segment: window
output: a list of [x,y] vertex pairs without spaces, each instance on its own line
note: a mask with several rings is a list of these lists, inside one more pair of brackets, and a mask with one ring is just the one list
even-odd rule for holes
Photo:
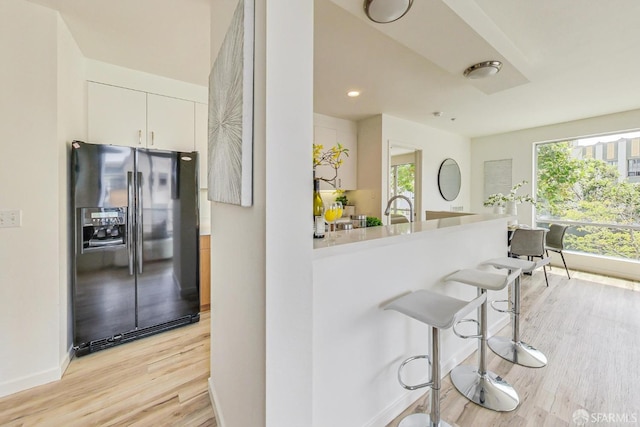
[[594,157],[593,152],[594,154],[594,147],[592,146],[587,146],[589,147],[584,147],[584,158],[592,158]]
[[631,140],[631,150],[630,148],[631,153],[631,157],[640,157],[640,138],[636,138]]
[[616,144],[617,143],[611,142],[606,145],[607,149],[606,154],[606,158],[609,162],[610,161],[616,158],[615,148]]
[[640,260],[640,178],[640,158],[634,158],[634,149],[640,150],[640,132],[537,144],[536,149],[536,188],[537,192],[536,223],[544,227],[551,223],[571,225],[565,237],[565,243],[568,250],[610,257]]
[[[403,164],[398,164],[390,166],[390,183],[391,197],[398,195],[407,196],[415,207],[415,163],[405,163]],[[405,215],[409,220],[410,212],[410,207],[406,200],[400,199],[396,199],[391,206],[391,213]]]

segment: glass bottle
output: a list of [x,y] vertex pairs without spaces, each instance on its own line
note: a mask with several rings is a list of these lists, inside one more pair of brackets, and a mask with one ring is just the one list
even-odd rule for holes
[[313,205],[314,215],[314,238],[323,238],[325,233],[324,210],[324,205],[320,194],[319,187],[319,179],[314,179],[314,201]]

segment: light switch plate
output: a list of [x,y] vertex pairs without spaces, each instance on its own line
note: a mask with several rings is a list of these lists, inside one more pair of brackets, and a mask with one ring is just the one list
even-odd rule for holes
[[22,210],[0,210],[0,228],[17,227],[21,227],[21,218]]

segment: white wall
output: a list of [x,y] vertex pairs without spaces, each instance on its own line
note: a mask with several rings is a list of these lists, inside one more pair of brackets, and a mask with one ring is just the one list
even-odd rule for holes
[[70,349],[73,343],[73,334],[71,290],[72,264],[73,249],[70,244],[69,234],[73,226],[73,214],[69,205],[70,187],[70,170],[69,166],[70,152],[70,142],[76,139],[87,139],[85,59],[62,18],[58,14],[58,57],[57,61],[58,89],[57,105],[58,121],[58,154],[59,180],[58,184],[59,224],[59,284],[60,300],[59,304],[60,352],[60,359],[64,368],[69,362]]
[[197,85],[168,78],[103,62],[91,59],[86,59],[86,79],[88,80],[132,89],[204,103],[208,103],[208,91],[206,87]]
[[[421,207],[417,220],[425,220],[424,210],[439,210],[450,211],[454,207],[462,206],[464,211],[470,211],[470,177],[468,172],[470,165],[470,142],[468,138],[443,131],[424,125],[387,115],[383,115],[383,131],[384,149],[387,150],[390,142],[399,145],[404,145],[422,150],[422,166]],[[445,201],[438,190],[437,176],[440,165],[446,158],[452,158],[459,164],[461,172],[461,189],[457,198],[452,201]],[[385,153],[383,157],[383,170],[389,170],[388,157]],[[388,174],[382,174],[385,189],[389,187]],[[388,193],[382,199],[388,200]]]
[[[640,110],[625,112],[507,133],[472,139],[471,148],[471,209],[477,211],[489,211],[482,206],[484,195],[484,161],[513,158],[512,171],[512,180],[514,184],[524,179],[530,182],[520,190],[522,194],[532,194],[532,184],[534,180],[534,143],[541,142],[568,139],[593,135],[638,129],[640,121]],[[640,280],[640,270],[637,263],[633,263],[583,255],[565,254],[569,267],[603,274],[629,278],[633,280]],[[533,224],[533,209],[527,203],[518,207],[518,221],[525,224]]]
[[[312,61],[313,1],[292,2],[274,0],[267,2],[256,2],[255,84],[254,95],[254,200],[251,209],[217,203],[212,203],[212,262],[211,373],[210,386],[218,412],[220,424],[225,427],[260,426],[298,426],[311,424],[311,238],[312,186],[310,171],[312,128]],[[212,17],[229,16],[235,6],[235,1],[212,2]],[[212,31],[212,63],[224,34],[218,28]],[[308,234],[285,230],[307,230]],[[282,206],[286,206],[287,215],[283,215]]]
[[[313,183],[311,179],[313,123],[313,1],[269,0],[267,4],[266,18],[266,197],[269,202],[266,209],[266,427],[294,427],[311,425],[312,415],[312,244],[311,228]],[[283,215],[283,206],[288,214]]]
[[67,98],[77,96],[77,75],[72,73],[59,76],[78,63],[77,50],[57,12],[22,0],[6,0],[0,3],[0,54],[5,65],[0,68],[0,116],[4,119],[0,131],[0,209],[22,209],[22,227],[0,229],[0,335],[4,343],[0,348],[0,396],[60,378],[65,366],[69,341],[68,318],[68,266],[66,256],[67,247],[66,186],[67,174],[64,142],[68,132],[78,131],[79,119],[74,115],[81,100]]
[[[265,251],[265,214],[264,83],[261,77],[264,73],[264,46],[264,42],[258,39],[255,45],[256,63],[254,125],[254,189],[253,207],[245,208],[219,203],[211,203],[211,374],[209,386],[219,425],[223,427],[264,425],[265,401],[265,324]],[[213,64],[236,6],[237,0],[211,1],[211,18],[221,24],[212,27],[211,40],[211,60]],[[264,28],[263,18],[256,18],[256,34],[261,34],[260,28]],[[247,410],[246,402],[251,402],[251,410]]]
[[[389,160],[388,151],[389,143],[422,150],[422,179],[419,191],[421,197],[417,220],[424,220],[424,210],[450,210],[454,207],[462,206],[464,211],[470,211],[470,177],[468,172],[470,165],[470,142],[468,138],[443,131],[424,125],[383,114],[358,122],[358,191],[354,192],[358,212],[381,218],[388,199],[389,173]],[[444,200],[440,195],[437,182],[437,175],[440,165],[447,158],[452,158],[457,161],[460,167],[462,184],[460,193],[456,199],[450,202]]]

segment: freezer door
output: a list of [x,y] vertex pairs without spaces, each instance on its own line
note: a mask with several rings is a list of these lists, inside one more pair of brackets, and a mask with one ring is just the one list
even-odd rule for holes
[[74,217],[74,261],[73,294],[74,345],[80,346],[95,340],[107,339],[135,329],[135,282],[132,232],[134,151],[130,148],[73,142],[72,147],[72,194]]
[[184,153],[139,149],[137,153],[137,162],[138,238],[137,292],[138,312],[138,328],[145,328],[162,324],[199,311],[199,255],[197,177],[197,153]]

